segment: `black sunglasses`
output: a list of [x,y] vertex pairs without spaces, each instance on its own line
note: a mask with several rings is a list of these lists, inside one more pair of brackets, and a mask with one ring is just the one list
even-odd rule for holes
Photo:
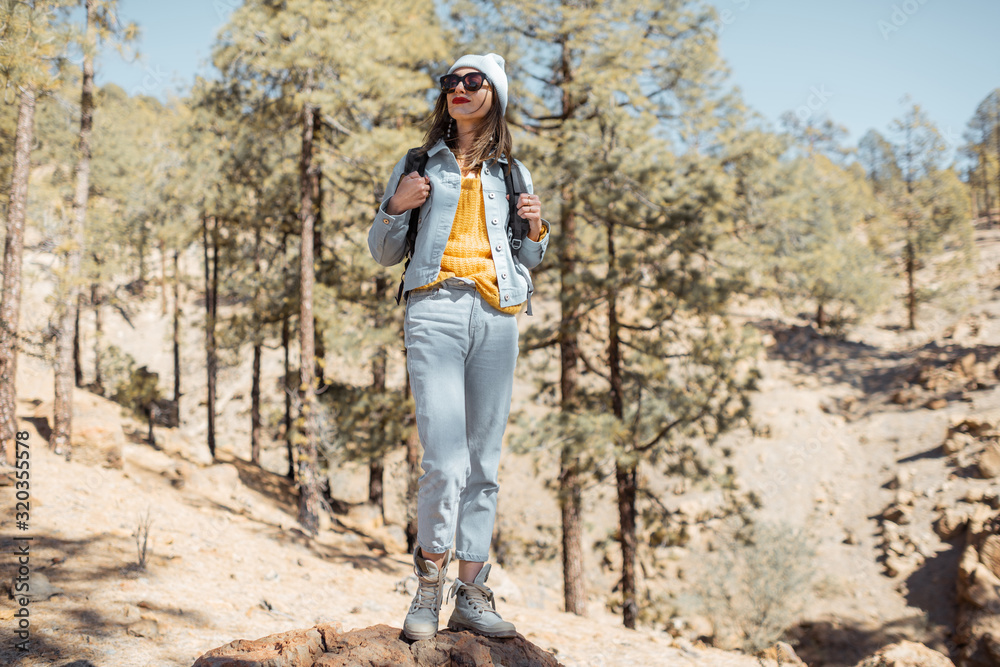
[[474,71],[461,76],[454,74],[446,74],[440,78],[441,89],[445,93],[450,93],[457,89],[459,82],[463,83],[465,91],[470,92],[476,92],[489,82],[482,72]]

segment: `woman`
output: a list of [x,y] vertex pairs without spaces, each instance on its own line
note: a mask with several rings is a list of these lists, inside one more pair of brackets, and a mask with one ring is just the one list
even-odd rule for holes
[[503,169],[520,168],[529,193],[533,192],[530,175],[519,162],[509,165],[512,143],[505,117],[508,84],[502,57],[492,54],[462,56],[441,79],[441,91],[422,147],[428,157],[424,176],[403,173],[405,158],[397,162],[385,190],[387,194],[369,231],[369,246],[374,259],[387,267],[399,263],[405,256],[409,210],[419,207],[418,231],[402,289],[408,295],[404,325],[407,362],[423,455],[418,497],[418,537],[413,556],[418,588],[404,623],[404,634],[414,641],[435,636],[452,546],[459,561],[458,577],[447,595],[457,600],[447,626],[495,637],[515,636],[515,627],[496,612],[493,592],[485,585],[489,571],[488,556],[496,510],[501,443],[509,413],[514,369],[519,347],[516,317],[533,290],[529,270],[541,262],[548,242],[548,223],[542,220],[540,200],[535,194],[521,194],[516,209],[529,224],[528,236],[514,252],[505,232],[509,208]]

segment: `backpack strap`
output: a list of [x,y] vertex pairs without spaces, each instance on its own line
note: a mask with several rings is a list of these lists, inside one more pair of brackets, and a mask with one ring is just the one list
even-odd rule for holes
[[518,252],[530,228],[529,223],[517,213],[517,205],[520,194],[528,192],[522,173],[514,160],[510,158],[508,162],[508,168],[505,172],[505,184],[509,199],[509,213],[506,230],[509,243],[513,252]]
[[[406,261],[396,297],[397,306],[403,297],[403,290],[405,273],[413,257],[420,213],[420,206],[409,210],[408,221],[408,227],[405,244],[405,251]],[[402,177],[415,171],[421,176],[424,176],[429,156],[418,147],[409,149],[406,155]]]

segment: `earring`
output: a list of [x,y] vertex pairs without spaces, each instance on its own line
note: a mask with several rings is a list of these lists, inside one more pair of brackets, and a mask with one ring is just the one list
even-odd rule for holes
[[451,120],[453,121],[449,121],[446,138],[446,140],[450,140],[451,139],[452,129],[452,123],[455,121]]

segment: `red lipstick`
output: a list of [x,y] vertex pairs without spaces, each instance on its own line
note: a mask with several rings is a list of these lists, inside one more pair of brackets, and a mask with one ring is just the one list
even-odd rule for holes
[[456,96],[452,101],[453,104],[462,104],[471,101],[466,98],[461,96]]

